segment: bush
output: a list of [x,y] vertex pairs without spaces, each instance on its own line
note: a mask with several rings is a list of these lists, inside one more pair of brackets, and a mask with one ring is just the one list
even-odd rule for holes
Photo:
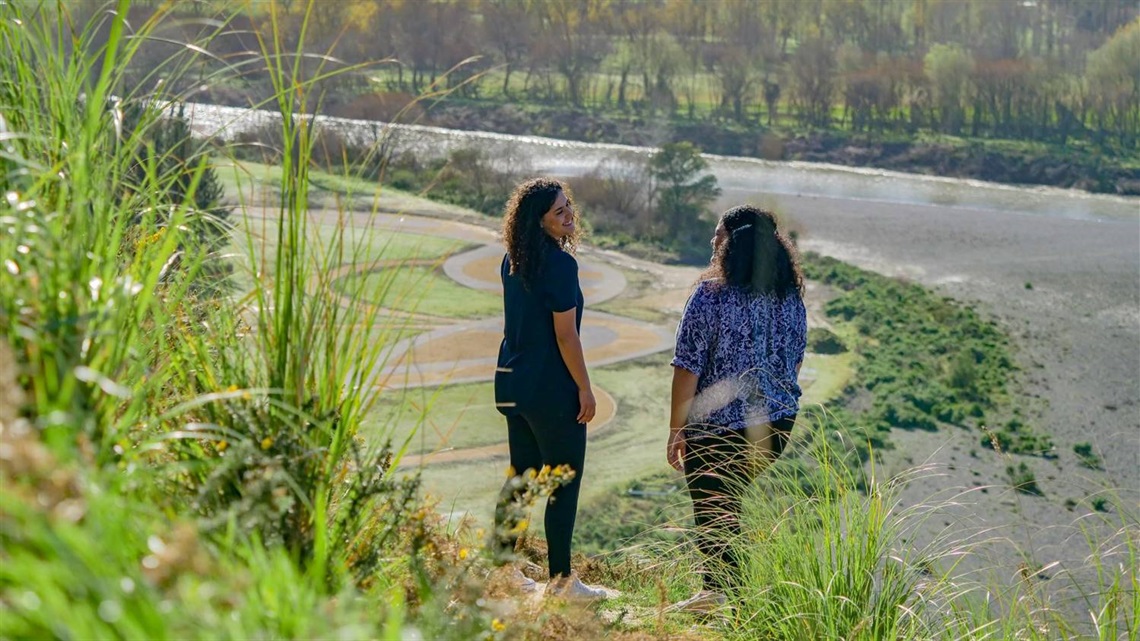
[[846,352],[848,349],[844,342],[836,334],[825,328],[813,327],[808,330],[808,350],[817,354],[837,354]]
[[1074,444],[1073,449],[1078,458],[1079,464],[1086,468],[1099,470],[1103,470],[1103,464],[1099,455],[1093,451],[1093,447],[1091,443],[1085,442]]
[[1020,462],[1017,467],[1010,465],[1006,467],[1006,472],[1013,488],[1018,492],[1035,496],[1043,496],[1043,493],[1037,484],[1035,475],[1025,462]]

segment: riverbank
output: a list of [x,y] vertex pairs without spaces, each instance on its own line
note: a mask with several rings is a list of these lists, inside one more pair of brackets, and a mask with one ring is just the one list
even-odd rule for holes
[[1063,145],[1021,141],[898,135],[886,138],[834,130],[797,132],[731,123],[714,124],[662,117],[621,116],[583,110],[474,101],[440,101],[424,111],[418,123],[454,129],[486,131],[519,135],[536,135],[584,142],[655,146],[684,139],[698,145],[706,153],[760,158],[771,160],[819,162],[847,166],[879,168],[920,174],[975,179],[1018,185],[1042,185],[1121,195],[1140,195],[1140,155],[1122,156],[1106,155],[1085,145]]

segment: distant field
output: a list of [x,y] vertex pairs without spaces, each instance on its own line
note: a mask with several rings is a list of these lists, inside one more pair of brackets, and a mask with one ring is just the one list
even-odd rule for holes
[[[424,266],[402,266],[393,268],[355,274],[338,279],[335,286],[343,292],[362,291],[365,301],[400,311],[411,312],[456,319],[473,319],[493,316],[502,312],[502,300],[500,296],[479,290],[475,290],[456,283],[432,267]],[[379,300],[386,287],[389,294]]]

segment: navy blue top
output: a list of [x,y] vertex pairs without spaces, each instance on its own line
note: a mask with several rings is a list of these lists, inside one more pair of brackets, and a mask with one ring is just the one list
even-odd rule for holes
[[686,435],[717,434],[774,421],[797,414],[800,394],[796,369],[803,359],[806,348],[806,311],[800,295],[777,296],[766,294],[752,294],[741,288],[710,280],[701,282],[690,296],[677,329],[675,354],[671,364],[698,375],[697,391],[687,420]]
[[520,276],[510,274],[509,255],[504,255],[500,270],[503,288],[505,318],[503,339],[500,346],[495,377],[496,404],[501,413],[510,415],[546,404],[564,412],[577,412],[577,387],[559,352],[552,313],[576,309],[576,328],[580,331],[584,302],[578,279],[578,266],[574,257],[550,242],[533,291],[526,289]]

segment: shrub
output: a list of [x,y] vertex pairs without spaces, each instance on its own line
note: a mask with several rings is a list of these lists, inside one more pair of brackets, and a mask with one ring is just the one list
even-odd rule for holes
[[1103,464],[1099,455],[1093,451],[1093,447],[1091,443],[1085,442],[1074,444],[1073,449],[1078,458],[1079,464],[1086,468],[1099,470],[1103,469]]
[[848,348],[842,340],[835,334],[826,328],[816,327],[811,327],[808,333],[808,349],[812,352],[818,354],[837,354],[846,352]]
[[1020,462],[1017,467],[1010,465],[1006,467],[1006,473],[1010,481],[1013,488],[1018,492],[1035,496],[1043,496],[1043,493],[1037,484],[1035,475],[1025,462]]

